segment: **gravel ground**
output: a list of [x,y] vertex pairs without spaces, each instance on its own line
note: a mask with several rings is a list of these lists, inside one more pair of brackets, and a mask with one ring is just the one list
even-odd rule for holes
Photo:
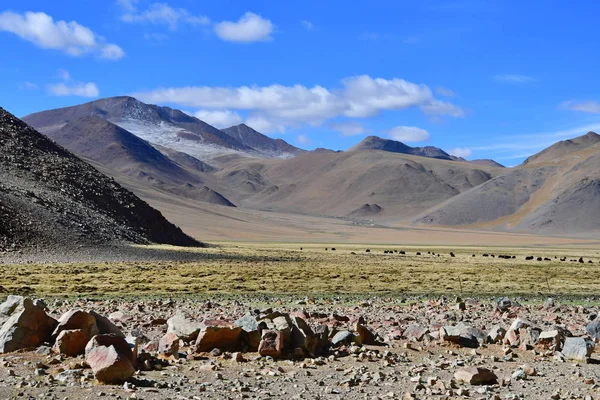
[[[247,296],[242,297],[221,297],[212,300],[118,299],[46,299],[51,316],[58,317],[70,309],[95,310],[110,317],[124,332],[139,337],[143,347],[158,340],[167,330],[166,319],[183,311],[196,321],[217,318],[233,321],[256,307],[268,307],[284,312],[304,312],[311,327],[325,322],[341,329],[351,327],[351,321],[363,315],[367,325],[381,339],[381,345],[358,346],[348,345],[333,349],[319,358],[298,359],[288,355],[277,360],[261,357],[256,353],[242,352],[240,360],[237,354],[194,353],[189,343],[181,342],[179,359],[167,359],[149,371],[138,371],[134,377],[122,386],[99,385],[83,358],[60,358],[43,347],[36,350],[0,355],[0,398],[90,399],[95,398],[188,399],[286,398],[299,399],[365,399],[409,398],[428,399],[591,399],[600,397],[598,355],[594,353],[589,363],[570,362],[551,350],[535,348],[525,350],[500,344],[484,344],[475,349],[462,347],[435,337],[439,326],[463,323],[486,332],[496,323],[507,329],[517,316],[528,320],[544,331],[560,325],[576,336],[586,335],[585,326],[599,310],[594,304],[566,305],[519,304],[515,299],[507,312],[498,312],[488,299],[453,299],[369,298],[327,298],[298,300]],[[454,373],[466,366],[486,367],[498,376],[498,384],[477,386],[455,381]],[[407,337],[406,328],[413,323],[430,330],[421,340]]]

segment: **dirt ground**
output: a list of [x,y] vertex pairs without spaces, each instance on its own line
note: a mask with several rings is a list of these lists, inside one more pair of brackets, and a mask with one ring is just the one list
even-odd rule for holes
[[[252,310],[269,307],[282,312],[303,312],[313,328],[337,314],[353,321],[361,316],[380,340],[380,345],[335,347],[319,358],[298,359],[289,354],[273,360],[245,351],[237,362],[230,353],[193,355],[191,343],[181,343],[179,359],[169,359],[150,371],[139,371],[126,385],[99,385],[83,357],[60,357],[45,348],[0,355],[0,399],[59,399],[131,398],[148,399],[236,399],[240,398],[309,399],[393,399],[600,399],[600,357],[597,346],[588,364],[562,359],[553,351],[534,348],[521,349],[500,344],[483,344],[476,349],[461,347],[435,337],[441,326],[463,323],[487,333],[495,324],[507,329],[516,317],[525,318],[544,332],[560,325],[576,336],[586,335],[585,327],[600,311],[600,251],[594,248],[542,247],[489,247],[361,245],[329,243],[309,244],[220,242],[207,249],[185,249],[160,246],[131,248],[114,254],[129,254],[127,261],[90,253],[76,262],[51,262],[55,255],[25,255],[0,260],[0,289],[4,295],[17,293],[43,299],[55,318],[72,309],[95,310],[106,317],[117,311],[124,315],[117,323],[124,333],[139,336],[142,346],[159,339],[168,330],[164,321],[183,311],[197,321],[216,318],[233,321]],[[498,383],[480,386],[457,381],[453,376],[459,369],[472,366],[489,368],[498,378]],[[406,329],[415,323],[431,332],[419,340],[406,336]],[[503,314],[495,311],[496,299],[508,295],[513,307]],[[551,307],[542,306],[549,295],[556,300]],[[351,322],[342,322],[338,329],[351,329]],[[524,376],[520,370],[536,371]],[[464,309],[456,307],[464,299]]]

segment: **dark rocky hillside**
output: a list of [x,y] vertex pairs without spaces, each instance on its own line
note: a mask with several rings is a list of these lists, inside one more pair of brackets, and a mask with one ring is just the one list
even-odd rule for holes
[[83,245],[131,242],[136,243],[158,243],[191,246],[198,246],[202,244],[183,233],[180,229],[170,223],[156,210],[114,181],[39,133],[0,107],[0,250],[29,247],[38,248],[52,247],[59,249],[63,246],[73,247]]

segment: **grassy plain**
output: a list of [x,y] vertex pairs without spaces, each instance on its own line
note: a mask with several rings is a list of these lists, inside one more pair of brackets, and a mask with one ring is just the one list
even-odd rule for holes
[[[325,249],[325,245],[228,243],[220,243],[214,247],[203,249],[179,249],[179,252],[194,252],[184,260],[137,262],[109,262],[54,264],[0,264],[0,289],[6,293],[28,293],[43,296],[79,295],[110,296],[190,296],[246,294],[341,295],[458,294],[495,295],[501,294],[552,295],[592,295],[600,293],[600,250],[565,249],[430,247],[338,245],[335,251]],[[546,257],[552,261],[525,261],[527,255]],[[515,255],[517,259],[492,258],[491,254]],[[406,255],[382,253],[387,250],[405,250]],[[584,264],[568,261],[581,256],[586,260]],[[558,260],[564,256],[568,257],[566,263]],[[457,257],[449,256],[453,250]],[[486,252],[490,257],[482,257]]]

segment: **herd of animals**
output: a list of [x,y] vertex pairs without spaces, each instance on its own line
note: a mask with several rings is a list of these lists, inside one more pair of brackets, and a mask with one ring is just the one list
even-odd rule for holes
[[[488,257],[504,259],[516,259],[515,255],[497,255],[485,253],[481,257]],[[526,256],[524,260],[529,261],[537,260],[538,262],[545,261],[552,261],[552,259],[547,257]],[[386,254],[392,254],[407,255],[406,251],[398,250],[384,250],[383,253]],[[569,259],[570,262],[586,263],[583,257],[578,257],[580,258]],[[441,257],[442,254],[429,251],[426,254],[434,256]],[[558,259],[562,262],[567,262],[567,256],[562,257],[559,259],[556,255],[553,259]],[[332,247],[333,248],[325,248],[325,251],[336,251],[336,248]],[[449,252],[450,257],[456,257],[455,252]],[[415,252],[416,256],[421,256],[423,252]],[[371,253],[371,249],[366,249],[365,252],[367,253]],[[593,264],[593,260],[588,260],[588,264]],[[472,254],[472,257],[476,257],[476,254]],[[351,254],[356,254],[355,252],[351,252]],[[303,250],[302,246],[299,250]]]

